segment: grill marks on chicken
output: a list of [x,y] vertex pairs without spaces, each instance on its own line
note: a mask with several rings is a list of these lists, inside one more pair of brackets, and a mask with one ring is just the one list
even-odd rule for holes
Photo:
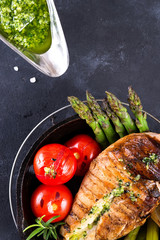
[[[145,163],[142,162],[142,159],[149,156],[149,154],[155,153],[156,155],[160,156],[160,138],[158,134],[156,135],[151,134],[147,133],[149,134],[144,134],[143,138],[140,134],[135,135],[138,137],[134,138],[128,136],[127,140],[123,145],[123,141],[120,145],[121,150],[122,148],[122,157],[126,163],[129,163],[128,167],[131,171],[132,173],[139,174],[144,178],[147,179],[153,179],[159,181],[160,181],[160,163],[159,161],[156,165],[151,162],[150,165],[149,169],[147,171]],[[115,154],[117,154],[116,151]]]
[[[76,196],[70,213],[66,220],[66,225],[61,228],[61,233],[66,240],[80,239],[113,240],[122,237],[136,227],[143,224],[149,215],[160,202],[160,188],[158,182],[160,179],[160,135],[152,133],[139,133],[126,136],[110,146],[106,149],[91,163],[90,168],[83,180],[80,188]],[[89,229],[86,224],[81,223],[87,219],[94,219],[94,214],[89,212],[94,208],[95,211],[100,211],[98,217]],[[156,162],[149,162],[148,169],[143,161],[144,157],[150,157],[152,153],[159,157]],[[106,196],[110,196],[110,206],[107,202],[107,207],[105,211],[96,210],[99,209],[99,206],[103,209],[105,205],[104,200]],[[116,196],[115,190],[120,187],[123,193]],[[82,233],[76,236],[75,232],[78,231],[77,228]],[[139,176],[138,181],[136,177],[138,174]],[[102,202],[104,205],[102,208]]]
[[[100,221],[97,226],[97,230],[95,239],[116,239],[121,237],[125,235],[129,232],[134,228],[144,223],[146,218],[155,207],[157,203],[157,199],[150,196],[151,192],[147,191],[146,190],[152,185],[153,190],[156,185],[156,184],[151,181],[146,180],[148,181],[147,182],[142,184],[146,185],[140,191],[144,193],[143,194],[140,198],[139,196],[135,202],[134,202],[130,199],[129,194],[124,194],[120,197],[115,199],[111,205],[110,210],[103,215],[100,220]],[[134,194],[139,193],[139,191],[135,191],[134,185],[132,189],[136,193]],[[136,188],[140,185],[141,184],[135,184]],[[107,229],[106,226],[106,222],[108,223]]]

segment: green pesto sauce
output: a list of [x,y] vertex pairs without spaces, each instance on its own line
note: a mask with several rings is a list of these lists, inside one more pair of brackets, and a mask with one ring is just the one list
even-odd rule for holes
[[73,231],[69,237],[66,237],[67,240],[76,240],[85,239],[85,238],[87,235],[89,230],[93,228],[99,221],[101,217],[102,216],[111,209],[110,208],[110,207],[113,201],[116,197],[120,197],[121,195],[125,193],[129,194],[129,198],[134,202],[138,200],[136,199],[141,196],[138,193],[137,195],[131,190],[132,188],[131,183],[127,182],[128,183],[124,183],[123,180],[119,179],[117,179],[118,183],[118,187],[114,189],[109,193],[104,195],[103,198],[99,199],[91,209],[86,217],[81,220],[81,224],[74,230]]
[[110,206],[113,201],[115,197],[119,197],[120,196],[124,193],[125,189],[125,186],[123,186],[123,181],[119,179],[118,184],[119,186],[111,191],[109,194],[105,194],[103,197],[103,198],[96,202],[96,203],[91,209],[86,217],[81,220],[81,224],[80,227],[79,227],[73,231],[73,233],[69,238],[69,240],[75,240],[84,239],[87,235],[87,231],[91,229],[97,224],[101,217],[101,216],[110,210]]
[[0,32],[7,40],[13,44],[18,48],[22,50],[28,50],[37,53],[42,53],[48,50],[50,46],[51,42],[50,23],[50,18],[47,5],[46,0],[4,0],[0,2]]

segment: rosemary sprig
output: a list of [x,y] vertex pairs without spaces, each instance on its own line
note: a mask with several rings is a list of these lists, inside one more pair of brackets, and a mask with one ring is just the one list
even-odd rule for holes
[[38,218],[34,221],[36,221],[36,224],[33,224],[24,229],[23,232],[24,232],[29,229],[33,227],[36,227],[36,229],[28,236],[26,240],[29,240],[35,236],[40,237],[38,236],[43,235],[43,239],[46,240],[50,239],[48,238],[56,239],[54,240],[58,239],[58,237],[56,229],[57,227],[64,224],[64,222],[57,222],[53,224],[51,224],[51,222],[61,216],[57,215],[59,216],[55,216],[50,219],[46,222],[43,221],[43,219],[45,216],[45,215],[40,218]]

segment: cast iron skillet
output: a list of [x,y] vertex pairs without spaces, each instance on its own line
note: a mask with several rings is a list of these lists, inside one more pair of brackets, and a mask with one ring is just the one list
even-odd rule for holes
[[[34,173],[33,166],[33,160],[36,153],[38,149],[47,144],[52,143],[59,143],[63,144],[67,140],[78,134],[83,133],[88,134],[93,137],[93,133],[84,120],[81,119],[76,116],[68,119],[52,127],[43,134],[34,144],[31,148],[22,162],[19,172],[17,180],[16,196],[17,198],[17,224],[18,228],[21,238],[25,240],[29,234],[33,229],[30,232],[29,230],[25,233],[22,231],[29,225],[35,223],[35,218],[36,218],[33,214],[30,206],[30,202],[31,196],[36,187],[41,184],[36,178]],[[78,190],[80,184],[82,180],[80,177],[74,177],[66,184],[69,188],[74,196]],[[34,239],[40,239],[39,237]]]
[[[17,181],[16,191],[17,209],[17,226],[22,240],[25,240],[32,230],[29,233],[29,229],[26,233],[23,233],[23,229],[24,229],[29,225],[35,223],[35,217],[31,211],[30,202],[31,196],[34,190],[37,186],[41,184],[36,178],[33,169],[33,160],[36,153],[38,149],[47,144],[52,143],[59,143],[63,144],[67,140],[78,134],[83,133],[87,134],[94,138],[94,135],[91,129],[84,120],[81,119],[76,115],[66,120],[55,125],[48,130],[36,141],[27,154],[23,160],[22,158],[22,163],[18,174]],[[78,190],[82,179],[83,178],[73,177],[66,185],[68,186],[74,196]],[[149,128],[154,132],[159,132],[160,121],[151,115],[152,114],[147,113],[148,117]],[[42,238],[35,238],[33,239],[40,240]]]

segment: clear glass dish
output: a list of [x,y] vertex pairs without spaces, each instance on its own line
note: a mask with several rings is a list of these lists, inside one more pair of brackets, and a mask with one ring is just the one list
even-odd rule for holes
[[67,46],[66,42],[62,28],[57,11],[53,0],[46,0],[47,2],[48,7],[50,16],[50,21],[51,39],[51,43],[50,47],[46,52],[42,54],[38,54],[25,50],[20,50],[8,41],[7,40],[1,33],[0,35],[0,39],[12,49],[41,72],[51,77],[57,77],[62,75],[67,69],[69,65],[69,55]]
[[[26,137],[20,147],[14,159],[10,175],[9,184],[9,200],[11,213],[16,227],[18,229],[17,215],[17,211],[19,211],[17,207],[16,197],[17,185],[17,177],[22,164],[27,154],[30,154],[30,149],[32,149],[34,145],[39,138],[43,139],[45,136],[45,134],[49,132],[54,126],[57,128],[61,125],[61,123],[69,121],[74,118],[76,119],[79,118],[75,113],[71,106],[67,105],[53,112],[40,121],[31,131]],[[157,119],[152,115],[146,112],[147,114],[147,119],[150,130],[151,131],[156,133],[160,132],[160,120]],[[123,104],[127,106],[128,106],[128,104],[124,103]],[[100,102],[103,100],[99,99],[98,101]]]

